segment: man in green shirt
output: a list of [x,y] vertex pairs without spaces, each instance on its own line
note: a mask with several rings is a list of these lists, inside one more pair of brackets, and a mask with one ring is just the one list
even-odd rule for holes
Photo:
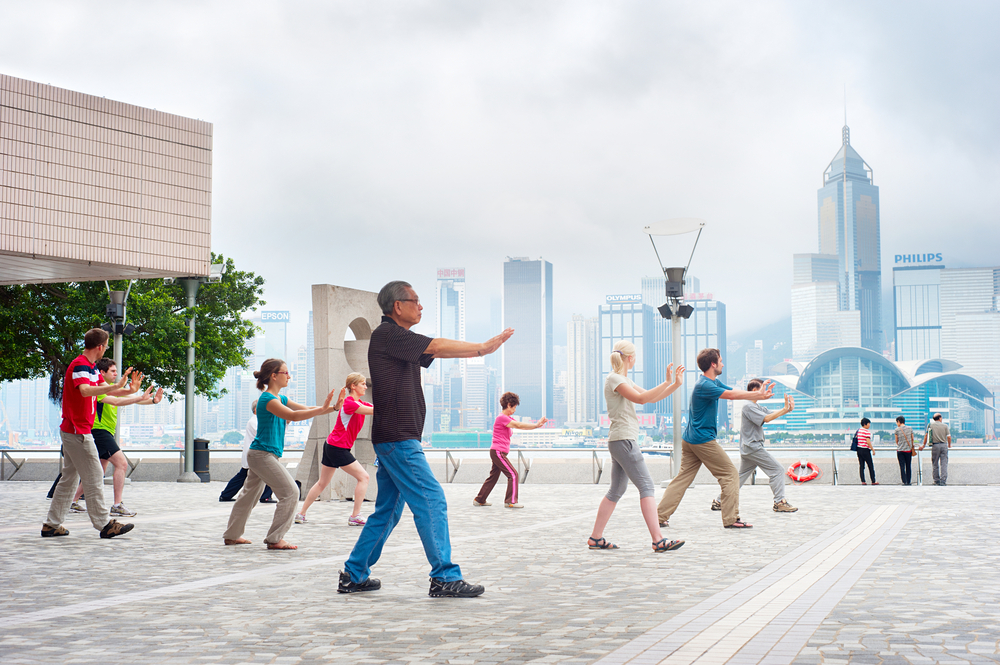
[[[128,509],[122,504],[122,498],[127,467],[127,461],[120,449],[115,438],[118,407],[134,404],[155,404],[161,401],[163,392],[161,388],[157,389],[154,397],[152,385],[143,392],[125,397],[101,395],[96,398],[96,411],[92,432],[102,467],[105,472],[109,462],[114,466],[113,481],[114,503],[110,510],[111,516],[133,516],[137,513]],[[118,371],[114,360],[107,358],[100,358],[95,364],[95,368],[101,373],[104,383],[113,384],[118,380]],[[85,508],[78,503],[83,493],[82,483],[78,488],[70,509],[76,512],[86,512]],[[136,386],[141,385],[143,376],[140,374],[135,382]]]

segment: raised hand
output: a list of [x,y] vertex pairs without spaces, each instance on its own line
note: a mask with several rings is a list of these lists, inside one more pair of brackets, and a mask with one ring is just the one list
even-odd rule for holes
[[127,383],[130,375],[133,371],[133,367],[129,367],[119,378],[118,382],[114,385],[116,390],[121,390],[125,388]]
[[674,384],[680,386],[683,382],[683,377],[686,371],[686,367],[680,364],[677,369],[674,381]]
[[129,383],[129,389],[131,393],[138,392],[141,388],[142,383],[144,379],[144,374],[137,371],[132,371]]
[[773,396],[773,391],[774,385],[772,381],[765,381],[762,385],[757,391],[762,395],[761,399],[768,399]]
[[544,425],[544,424],[548,422],[548,419],[545,417],[543,417],[537,422],[536,427],[540,427]]
[[162,387],[157,388],[155,395],[151,401],[155,404],[159,404],[163,397],[163,391]]
[[794,400],[790,393],[786,393],[784,397],[785,401],[785,407],[788,412],[794,411]]
[[[331,390],[325,399],[323,406],[324,409],[331,412],[330,405],[333,400],[334,396],[337,391],[335,390]],[[342,389],[342,393],[346,389]]]
[[339,394],[338,400],[334,408],[335,411],[339,411],[343,404],[347,391],[346,387],[342,387]]
[[482,355],[486,355],[494,352],[515,333],[513,328],[507,328],[500,334],[486,341],[483,345]]

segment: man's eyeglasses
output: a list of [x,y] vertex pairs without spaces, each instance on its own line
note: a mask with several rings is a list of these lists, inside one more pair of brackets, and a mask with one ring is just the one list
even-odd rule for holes
[[412,302],[418,305],[419,307],[420,302],[419,298],[415,298],[417,299],[401,299],[398,301],[403,302]]

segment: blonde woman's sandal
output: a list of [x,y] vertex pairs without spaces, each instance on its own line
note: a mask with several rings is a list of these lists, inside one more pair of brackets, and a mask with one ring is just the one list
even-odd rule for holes
[[618,546],[613,543],[608,542],[604,537],[597,539],[590,537],[588,540],[588,547],[592,550],[611,550],[618,549]]

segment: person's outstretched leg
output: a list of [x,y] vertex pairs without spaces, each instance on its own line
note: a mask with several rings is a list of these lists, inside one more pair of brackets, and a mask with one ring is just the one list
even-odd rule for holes
[[862,483],[866,483],[865,468],[864,450],[859,447],[857,451],[857,454],[859,466],[860,479]]
[[[423,545],[425,553],[431,566],[430,577],[445,582],[462,580],[461,568],[451,561],[451,550],[446,499],[442,488],[430,468],[419,440],[406,440],[392,444],[381,444],[377,451],[379,455],[380,463],[391,469],[398,490],[413,514],[414,522]],[[383,446],[394,446],[393,452],[386,457],[381,454]]]
[[222,501],[233,501],[237,494],[242,488],[247,477],[247,469],[241,468],[230,480],[220,495],[219,500]]
[[329,484],[336,470],[335,468],[321,465],[319,478],[310,489],[300,511],[300,515],[305,516],[308,509],[317,499],[322,492]]
[[121,505],[123,498],[123,491],[127,468],[127,461],[123,453],[119,450],[114,453],[108,460],[102,460],[102,465],[106,471],[108,462],[114,466],[113,477],[113,487],[114,505]]
[[[628,479],[621,465],[612,452],[609,490],[600,503],[591,536],[591,540],[601,540],[607,524],[616,507],[618,501],[624,493],[628,483]],[[609,451],[612,443],[617,444],[617,442],[609,442]]]
[[373,445],[381,463],[376,473],[378,489],[376,500],[375,511],[370,515],[345,564],[344,570],[354,583],[361,583],[368,579],[371,573],[371,567],[379,560],[384,544],[401,517],[404,506],[404,502],[391,473],[385,463],[385,459],[395,451],[393,443]]
[[694,452],[700,460],[709,470],[719,483],[721,490],[722,521],[724,526],[729,526],[737,521],[739,514],[739,475],[728,455],[717,441],[711,441],[693,446]]
[[695,446],[682,440],[682,459],[680,471],[670,482],[658,505],[658,518],[660,523],[667,522],[677,508],[687,489],[693,481],[703,463],[694,452]]
[[505,505],[514,505],[518,504],[519,494],[519,479],[517,471],[511,463],[505,453],[496,453],[497,459],[500,463],[500,470],[507,479],[507,486],[505,496]]
[[496,483],[500,477],[501,471],[499,463],[496,457],[496,451],[491,449],[490,454],[492,463],[490,472],[488,476],[474,500],[476,504],[485,505],[490,494],[494,488]]
[[247,469],[246,480],[241,491],[236,497],[236,501],[231,511],[227,529],[223,535],[225,544],[248,544],[249,540],[242,538],[250,514],[257,503],[264,486],[264,482],[253,469]]

